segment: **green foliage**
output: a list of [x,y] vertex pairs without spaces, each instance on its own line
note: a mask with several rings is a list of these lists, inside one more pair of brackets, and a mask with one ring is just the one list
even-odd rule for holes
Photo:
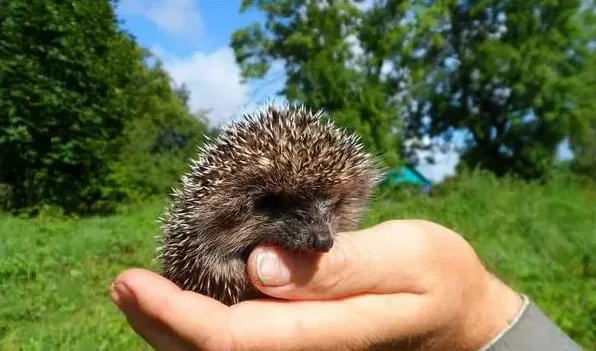
[[[588,45],[596,34],[594,3],[577,0],[546,0],[521,2],[513,0],[465,1],[449,0],[425,2],[432,10],[423,6],[414,16],[424,19],[417,26],[425,26],[425,20],[435,24],[429,29],[433,35],[444,39],[435,41],[430,38],[420,42],[420,49],[424,50],[419,59],[423,71],[415,83],[414,98],[420,103],[412,118],[410,127],[436,136],[462,129],[469,133],[468,148],[461,158],[468,166],[485,168],[499,175],[511,173],[527,178],[541,177],[555,162],[556,148],[562,140],[579,131],[589,119],[594,119],[596,108],[596,85],[587,83],[586,76],[593,82],[595,53]],[[430,123],[425,126],[422,120],[430,116]],[[592,9],[581,12],[582,4]]]
[[324,109],[340,125],[358,133],[367,147],[372,151],[384,155],[387,164],[396,164],[402,155],[399,131],[400,120],[399,109],[396,102],[386,98],[380,67],[371,67],[375,60],[368,62],[354,54],[354,45],[350,42],[358,33],[359,23],[362,19],[362,14],[352,3],[347,1],[267,0],[245,0],[242,4],[242,12],[256,6],[266,14],[266,24],[256,23],[235,31],[231,43],[245,79],[263,78],[273,64],[283,61],[287,77],[286,86],[280,93],[293,101],[299,101],[315,109]]
[[[570,138],[570,142],[571,148],[574,153],[574,158],[572,167],[577,173],[582,174],[596,180],[596,107],[587,110],[585,118],[575,125],[575,128]],[[596,59],[590,61],[589,71],[584,76],[583,84],[587,87],[596,87]],[[586,99],[591,101],[596,106],[595,94],[587,94]]]
[[596,119],[592,126],[588,126],[583,132],[581,137],[574,138],[573,146],[573,150],[575,153],[575,157],[572,168],[579,174],[583,174],[596,180]]
[[203,114],[194,115],[189,113],[187,104],[188,94],[182,89],[172,90],[170,78],[159,64],[155,67],[150,69],[143,65],[139,65],[135,83],[128,89],[135,94],[129,94],[127,104],[132,111],[133,117],[124,129],[123,145],[118,156],[110,165],[112,171],[109,176],[111,187],[110,202],[121,198],[138,201],[150,196],[169,193],[186,169],[189,158],[193,157],[204,136],[210,134]]
[[547,0],[524,2],[512,0],[463,1],[391,0],[374,2],[371,8],[360,12],[352,1],[266,0],[243,0],[241,11],[256,7],[267,16],[264,24],[254,24],[233,33],[232,44],[245,78],[262,78],[274,63],[283,62],[288,79],[283,93],[290,98],[328,110],[339,123],[359,133],[368,147],[377,152],[416,160],[410,150],[403,150],[400,142],[425,135],[449,140],[455,131],[469,134],[462,160],[466,165],[490,170],[498,175],[516,174],[526,178],[541,177],[554,165],[556,148],[563,139],[582,132],[587,121],[596,119],[595,52],[587,45],[596,35],[594,1]]
[[[593,293],[596,288],[596,187],[579,187],[570,178],[555,178],[549,184],[526,183],[510,179],[499,180],[483,173],[463,175],[459,180],[444,184],[435,196],[428,197],[417,192],[382,193],[373,203],[362,227],[367,227],[385,220],[403,218],[418,218],[431,220],[453,228],[471,242],[490,269],[515,288],[530,295],[546,313],[587,350],[596,349],[596,301]],[[130,207],[114,216],[99,218],[91,217],[79,220],[52,217],[32,219],[21,219],[5,215],[0,217],[0,262],[0,349],[5,351],[20,350],[129,350],[148,349],[126,324],[125,320],[110,301],[106,291],[112,280],[123,269],[132,267],[157,268],[154,251],[158,229],[154,219],[162,212],[163,200],[153,200],[140,207]]]
[[0,213],[4,211],[8,211],[12,206],[11,202],[13,197],[12,192],[12,187],[9,185],[4,183],[0,183]]
[[3,3],[0,25],[0,148],[0,181],[11,188],[0,195],[2,205],[17,209],[28,209],[36,213],[58,208],[68,213],[109,212],[125,200],[137,200],[149,195],[168,192],[207,129],[203,116],[188,112],[188,91],[172,89],[170,79],[159,65],[153,68],[145,64],[150,55],[118,28],[112,1],[79,0],[70,2],[33,0]]
[[137,61],[133,53],[134,45],[131,39],[119,31],[110,1],[79,1],[24,0],[3,2],[0,23],[0,123],[0,180],[13,186],[12,202],[15,207],[41,206],[48,203],[59,204],[71,211],[85,211],[101,196],[109,159],[115,155],[123,126],[132,116],[124,103],[122,86],[132,80],[131,71]]

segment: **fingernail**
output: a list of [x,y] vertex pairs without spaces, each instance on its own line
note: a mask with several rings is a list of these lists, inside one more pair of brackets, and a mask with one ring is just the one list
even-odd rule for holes
[[258,276],[263,285],[270,286],[281,286],[290,283],[290,272],[287,266],[283,263],[275,252],[265,250],[258,254],[256,262]]
[[119,307],[123,307],[123,303],[128,299],[130,298],[131,294],[129,289],[123,284],[119,282],[113,282],[110,288],[110,294],[113,300]]

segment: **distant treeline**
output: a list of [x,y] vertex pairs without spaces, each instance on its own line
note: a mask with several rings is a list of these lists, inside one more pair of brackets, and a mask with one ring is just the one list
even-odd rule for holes
[[[575,156],[570,168],[579,173],[596,176],[596,27],[593,1],[568,0],[502,1],[364,1],[244,0],[241,11],[255,7],[266,14],[266,21],[236,31],[230,40],[245,79],[263,78],[275,62],[284,62],[287,82],[282,92],[287,98],[325,109],[340,124],[360,134],[367,147],[382,156],[388,165],[416,161],[415,151],[423,146],[406,147],[406,142],[426,136],[448,142],[456,131],[467,137],[462,152],[462,166],[486,169],[499,176],[511,174],[527,179],[543,178],[555,165],[556,149],[563,140],[569,140]],[[148,65],[149,53],[135,42],[134,38],[119,27],[113,0],[13,0],[0,2],[0,208],[35,212],[51,206],[72,213],[109,212],[123,202],[169,192],[205,134],[211,133],[205,113],[189,110],[187,90],[175,86],[160,65]]]

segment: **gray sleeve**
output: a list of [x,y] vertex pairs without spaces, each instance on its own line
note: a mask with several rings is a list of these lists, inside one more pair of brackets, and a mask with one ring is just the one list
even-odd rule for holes
[[513,319],[508,328],[499,335],[479,351],[582,351],[583,349],[568,336],[553,322],[526,296],[522,296],[524,299],[524,305],[518,316]]

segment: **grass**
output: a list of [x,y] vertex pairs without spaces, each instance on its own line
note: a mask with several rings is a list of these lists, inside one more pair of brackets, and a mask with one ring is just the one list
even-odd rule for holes
[[155,202],[133,213],[125,213],[106,218],[92,218],[80,220],[70,220],[49,218],[29,220],[7,217],[0,218],[0,295],[2,299],[0,307],[0,350],[127,350],[148,349],[134,336],[117,310],[112,306],[107,294],[107,289],[113,278],[125,267],[136,266],[151,268],[156,266],[152,260],[155,229],[155,220],[161,209],[161,203]]
[[[0,350],[149,350],[131,330],[108,298],[107,288],[117,273],[128,267],[154,268],[154,236],[157,232],[155,220],[162,210],[163,202],[157,200],[137,208],[132,208],[113,216],[102,218],[69,219],[49,218],[24,219],[5,215],[0,217]],[[596,209],[596,192],[562,180],[543,186],[512,181],[497,181],[487,176],[470,176],[444,190],[441,196],[428,197],[401,192],[381,195],[371,207],[363,227],[394,218],[420,218],[432,220],[454,229],[470,240],[488,266],[513,287],[530,295],[545,312],[586,349],[596,349]]]

